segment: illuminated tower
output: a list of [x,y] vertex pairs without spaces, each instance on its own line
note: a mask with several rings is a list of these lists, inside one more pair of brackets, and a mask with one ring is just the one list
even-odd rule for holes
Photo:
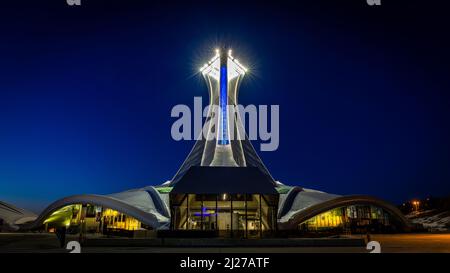
[[257,167],[267,176],[273,181],[272,177],[262,162],[248,138],[246,134],[238,111],[234,111],[238,103],[237,97],[240,83],[247,70],[239,61],[232,56],[232,51],[224,49],[220,50],[217,49],[214,57],[200,69],[208,87],[210,100],[209,103],[209,112],[203,128],[202,137],[199,137],[190,153],[172,180],[170,184],[175,185],[188,169],[192,166],[231,167]]

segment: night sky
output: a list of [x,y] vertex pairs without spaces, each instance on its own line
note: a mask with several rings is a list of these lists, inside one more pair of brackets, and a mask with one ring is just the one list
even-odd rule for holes
[[177,104],[193,105],[193,96],[203,96],[205,104],[208,99],[206,86],[197,69],[213,55],[216,46],[231,46],[236,57],[250,69],[240,88],[240,104],[280,104],[280,146],[276,152],[258,152],[275,179],[289,185],[298,185],[338,194],[370,194],[398,204],[409,198],[450,195],[450,92],[448,9],[428,1],[383,1],[380,7],[368,6],[365,0],[337,1],[259,2],[208,1],[172,2],[82,0],[81,7],[68,7],[64,0],[9,1],[0,5],[0,200],[38,212],[51,202],[68,195],[87,193],[106,194],[143,186],[160,184],[171,179],[191,149],[194,141],[173,141],[169,132],[175,119],[170,117],[171,108]]

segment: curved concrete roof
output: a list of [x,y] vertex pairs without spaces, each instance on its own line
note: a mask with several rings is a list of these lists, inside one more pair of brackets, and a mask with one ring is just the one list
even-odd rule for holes
[[373,197],[364,195],[344,196],[338,196],[317,192],[315,195],[308,194],[310,198],[303,201],[300,200],[307,195],[299,193],[299,201],[294,201],[291,209],[279,220],[279,229],[295,229],[297,225],[319,214],[335,208],[346,206],[361,204],[375,205],[384,209],[399,221],[406,230],[412,226],[406,218],[396,207],[389,203],[380,199]]
[[[73,204],[89,204],[102,206],[116,210],[126,214],[155,229],[168,229],[170,222],[170,214],[168,194],[161,194],[152,186],[106,195],[99,195],[87,194],[70,196],[56,201],[50,205],[38,216],[4,203],[0,202],[0,218],[4,219],[7,223],[18,225],[22,224],[21,229],[32,229],[40,227],[47,218],[56,210],[65,206]],[[409,226],[409,222],[396,207],[382,200],[373,197],[361,195],[353,196],[341,196],[295,186],[296,187],[283,186],[289,189],[286,194],[280,194],[279,202],[278,219],[279,229],[286,229],[296,228],[298,224],[310,218],[328,210],[338,207],[359,204],[372,204],[381,207],[394,216],[405,226]]]
[[170,217],[168,208],[167,208],[161,198],[159,193],[152,187],[147,187],[141,189],[131,190],[117,193],[106,195],[108,197],[113,198],[128,204],[141,210],[158,216],[162,216],[166,218]]
[[297,187],[292,187],[288,192],[285,197],[279,199],[284,201],[280,202],[278,219],[282,222],[286,221],[295,213],[306,209],[317,204],[339,197],[339,195],[331,194],[315,190]]
[[130,216],[155,229],[167,229],[169,225],[170,219],[167,209],[167,207],[159,194],[153,187],[147,187],[146,188],[133,190],[107,195],[99,195],[87,194],[70,196],[56,201],[50,205],[31,223],[21,226],[21,229],[34,229],[40,227],[47,218],[56,210],[68,205],[77,204],[88,204],[106,207],[120,212]]
[[0,201],[0,219],[1,219],[12,229],[18,229],[18,225],[23,224],[27,222],[34,221],[37,217],[37,215],[24,209],[18,208],[10,204]]

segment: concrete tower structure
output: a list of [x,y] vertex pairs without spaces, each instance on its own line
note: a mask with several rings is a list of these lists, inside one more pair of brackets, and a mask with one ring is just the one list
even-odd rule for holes
[[187,158],[171,181],[170,185],[173,186],[177,183],[190,167],[196,166],[227,167],[256,167],[270,179],[275,184],[274,180],[253,147],[245,131],[239,111],[237,111],[239,86],[247,70],[237,59],[233,57],[231,50],[223,49],[217,49],[214,57],[200,69],[208,88],[210,101],[208,115],[201,134]]

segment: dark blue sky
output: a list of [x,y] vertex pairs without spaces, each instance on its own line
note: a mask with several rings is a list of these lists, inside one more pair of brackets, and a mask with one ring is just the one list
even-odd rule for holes
[[241,104],[280,104],[280,146],[276,152],[259,152],[275,179],[290,185],[299,185],[339,194],[371,194],[397,203],[409,198],[450,194],[450,124],[448,16],[444,7],[419,1],[382,1],[382,7],[370,7],[362,0],[347,1],[261,2],[206,1],[172,2],[82,0],[82,7],[68,7],[63,0],[2,3],[0,10],[0,200],[38,211],[56,199],[69,195],[84,193],[109,193],[164,182],[172,177],[192,147],[193,142],[174,142],[170,135],[172,106],[180,103],[192,105],[194,96],[203,96],[207,102],[206,86],[196,71],[210,57],[215,46],[230,45],[236,56],[252,70],[241,86],[240,99]]

